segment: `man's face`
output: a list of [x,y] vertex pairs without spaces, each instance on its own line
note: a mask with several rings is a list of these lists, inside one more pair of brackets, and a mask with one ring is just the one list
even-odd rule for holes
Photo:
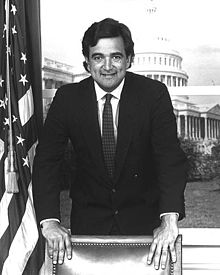
[[93,78],[101,88],[107,92],[111,92],[120,84],[124,77],[126,73],[126,71],[129,67],[131,58],[126,56],[123,39],[120,37],[116,37],[112,38],[105,38],[99,39],[97,44],[93,47],[90,47],[89,55],[89,59],[85,58],[88,65],[88,69],[90,72]]

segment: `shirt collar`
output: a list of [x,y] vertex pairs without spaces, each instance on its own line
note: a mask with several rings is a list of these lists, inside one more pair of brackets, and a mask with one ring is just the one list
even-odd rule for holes
[[[94,81],[95,88],[97,100],[98,101],[104,97],[107,93],[108,92],[106,92]],[[119,86],[110,93],[116,98],[120,100],[121,93],[123,88],[124,83],[124,79],[123,79]]]

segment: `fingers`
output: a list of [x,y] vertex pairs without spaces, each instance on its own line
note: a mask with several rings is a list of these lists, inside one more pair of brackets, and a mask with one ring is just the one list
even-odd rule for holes
[[[59,245],[58,257],[57,257],[59,265],[60,264],[62,264],[64,260],[65,253],[65,249],[64,242],[60,242]],[[54,263],[54,258],[53,261]]]
[[156,242],[153,242],[151,245],[148,257],[147,263],[150,264],[151,264],[153,259],[154,259],[154,265],[155,269],[159,269],[161,263],[161,268],[164,269],[165,269],[168,257],[169,252],[169,248],[168,245],[164,244],[163,247],[161,243],[156,244]]
[[174,262],[175,263],[177,259],[175,245],[174,241],[173,243],[169,245],[170,249],[171,258],[172,262]]
[[171,257],[172,262],[176,262],[176,256],[175,243],[174,241],[169,243],[170,242],[164,241],[158,241],[157,238],[155,238],[152,243],[150,248],[147,260],[147,264],[151,264],[153,261],[155,269],[159,269],[161,265],[161,269],[165,269],[166,267],[167,261],[170,255]]
[[154,265],[155,269],[159,269],[160,264],[161,252],[162,248],[161,244],[158,244],[155,252],[154,259]]
[[69,235],[67,235],[65,242],[66,249],[67,257],[69,260],[72,258],[72,248],[71,239]]
[[70,259],[72,258],[72,253],[71,236],[69,231],[63,227],[61,226],[55,227],[57,228],[52,227],[49,229],[45,229],[44,234],[45,237],[47,241],[48,250],[48,254],[51,259],[52,259],[53,263],[54,264],[58,264],[56,263],[62,264],[64,260],[65,255],[66,253],[67,258]]
[[47,247],[48,255],[52,260],[53,258],[53,242],[49,240],[47,240]]
[[59,242],[55,241],[53,243],[53,251],[52,256],[53,264],[57,264],[59,253]]
[[66,236],[65,239],[60,238],[59,240],[55,240],[49,244],[49,241],[48,244],[48,250],[49,256],[52,260],[54,265],[55,264],[62,264],[64,260],[65,254],[66,254],[68,259],[71,259],[72,257],[72,248],[71,243],[70,236]]
[[163,247],[161,251],[161,268],[164,269],[166,268],[167,258],[168,260],[168,254],[169,252],[168,247]]
[[177,258],[176,255],[175,244],[170,242],[169,247],[165,245],[165,247],[164,245],[161,251],[161,268],[164,269],[166,268],[167,259],[168,259],[170,253],[171,260],[172,262],[176,262]]
[[157,245],[155,241],[156,240],[154,240],[151,245],[150,248],[147,260],[148,265],[149,264],[151,264],[152,260],[154,256],[154,255]]

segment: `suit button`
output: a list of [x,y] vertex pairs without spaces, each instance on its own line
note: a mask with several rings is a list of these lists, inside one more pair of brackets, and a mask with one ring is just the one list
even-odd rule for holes
[[115,214],[116,216],[119,212],[117,209],[115,212]]
[[115,187],[114,189],[113,187],[112,192],[115,193],[116,191]]

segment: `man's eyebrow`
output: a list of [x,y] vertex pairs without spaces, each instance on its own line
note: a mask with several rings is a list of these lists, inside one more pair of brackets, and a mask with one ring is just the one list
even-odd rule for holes
[[99,56],[103,56],[103,54],[98,52],[94,53],[90,56],[93,57],[94,57],[98,55]]
[[[99,52],[95,52],[97,53],[93,53],[91,56],[91,57],[100,56],[104,56],[104,54]],[[118,55],[122,56],[124,55],[120,52],[114,52],[109,54],[111,55],[109,56],[113,56]]]
[[110,54],[113,55],[118,55],[122,56],[124,55],[120,52],[114,52]]

